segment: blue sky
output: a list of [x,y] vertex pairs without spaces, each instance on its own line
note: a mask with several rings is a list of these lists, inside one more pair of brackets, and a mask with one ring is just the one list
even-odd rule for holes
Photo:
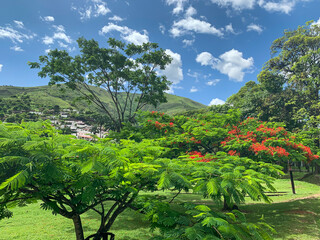
[[48,50],[57,48],[69,51],[71,55],[79,54],[76,41],[81,36],[99,41],[101,46],[107,46],[106,41],[110,36],[130,43],[141,44],[147,41],[158,43],[173,59],[172,63],[166,68],[165,73],[169,80],[174,82],[169,92],[179,96],[184,96],[207,105],[223,103],[228,97],[235,93],[247,82],[251,80],[255,81],[264,64],[270,57],[270,47],[273,40],[280,37],[285,29],[294,29],[308,21],[313,20],[320,24],[320,0],[315,0],[72,0],[12,0],[1,2],[0,15],[0,85],[27,86],[35,86],[46,85],[48,81],[37,76],[37,70],[30,70],[27,61],[37,61],[39,56],[45,54]]

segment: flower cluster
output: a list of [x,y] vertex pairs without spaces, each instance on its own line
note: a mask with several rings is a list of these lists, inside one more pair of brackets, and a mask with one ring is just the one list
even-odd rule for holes
[[245,156],[252,157],[263,154],[266,156],[268,155],[277,158],[287,157],[294,152],[302,154],[306,157],[309,162],[320,157],[318,155],[314,155],[309,147],[307,147],[300,143],[296,143],[296,140],[294,136],[287,137],[288,133],[283,127],[277,127],[273,128],[269,126],[265,123],[257,120],[253,118],[249,118],[237,125],[238,126],[233,126],[229,132],[227,137],[221,143],[222,147],[228,150],[228,154],[232,156],[241,154],[241,156]]
[[298,144],[299,146],[303,151],[306,155],[307,159],[309,162],[313,160],[318,159],[319,157],[318,155],[314,155],[309,147],[305,146],[301,144]]
[[158,113],[157,111],[153,111],[152,110],[151,115],[156,115],[157,117],[157,115],[161,116],[161,117],[165,115],[165,113]]
[[238,152],[235,150],[231,150],[227,153],[231,156],[240,156],[240,153],[236,153]]
[[283,148],[279,146],[274,147],[272,146],[265,146],[264,143],[255,143],[251,145],[250,150],[254,152],[256,155],[260,152],[262,151],[267,154],[273,156],[276,154],[276,155],[280,157],[285,156],[289,156],[289,153]]
[[201,144],[201,140],[198,140],[193,137],[192,138],[191,136],[190,141],[197,144]]
[[195,151],[193,151],[187,154],[190,155],[190,159],[197,159],[197,162],[210,162],[214,160],[214,158],[205,158],[204,154],[203,156],[201,152]]
[[279,127],[275,129],[274,128],[270,128],[262,124],[257,128],[256,129],[257,132],[262,132],[267,134],[271,136],[276,136],[279,132],[283,131],[283,135],[287,135],[287,133],[283,127]]
[[157,129],[161,129],[165,127],[173,127],[174,125],[174,123],[172,122],[168,123],[170,124],[161,123],[158,121],[153,122],[152,120],[148,120],[148,124],[147,122],[146,126],[151,125],[155,126]]

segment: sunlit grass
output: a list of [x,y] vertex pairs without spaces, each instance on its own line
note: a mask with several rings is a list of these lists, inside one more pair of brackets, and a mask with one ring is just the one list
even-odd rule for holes
[[[274,185],[279,192],[286,192],[286,194],[281,196],[272,196],[273,204],[267,204],[262,203],[254,204],[248,199],[247,204],[241,205],[239,208],[245,212],[249,221],[256,222],[263,216],[266,222],[272,225],[279,234],[275,235],[276,239],[299,240],[316,240],[320,239],[320,198],[296,200],[293,199],[306,197],[316,194],[320,194],[320,186],[302,181],[295,181],[297,194],[293,195],[291,191],[290,179],[278,179]],[[13,218],[0,221],[0,240],[18,239],[39,240],[47,239],[58,240],[66,240],[75,239],[72,220],[57,216],[52,215],[50,211],[45,211],[39,208],[40,204],[33,204],[26,207],[17,207],[12,210],[14,214]],[[116,234],[116,240],[125,240],[152,239],[153,233],[150,232],[148,223],[143,219],[143,215],[130,210],[127,210],[117,219],[111,231]],[[95,232],[99,225],[99,216],[94,212],[90,212],[82,216],[83,225],[86,237]],[[196,203],[209,205],[216,209],[221,209],[221,205],[215,205],[211,199],[205,199],[200,195],[188,193],[183,193],[176,198],[175,202],[190,201]],[[163,192],[157,192],[157,194],[167,196],[168,200],[175,193]]]

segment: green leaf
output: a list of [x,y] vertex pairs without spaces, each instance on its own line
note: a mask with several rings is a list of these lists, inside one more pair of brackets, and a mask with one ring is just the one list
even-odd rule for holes
[[170,176],[166,171],[162,173],[158,182],[158,189],[167,189],[169,188],[171,184],[170,180]]
[[13,190],[19,189],[20,188],[25,184],[27,179],[29,175],[27,171],[25,170],[23,170],[13,176],[9,178],[0,185],[0,190],[5,188],[7,187]]
[[219,190],[219,186],[217,180],[218,179],[213,178],[209,180],[207,184],[207,193],[210,195],[218,195]]

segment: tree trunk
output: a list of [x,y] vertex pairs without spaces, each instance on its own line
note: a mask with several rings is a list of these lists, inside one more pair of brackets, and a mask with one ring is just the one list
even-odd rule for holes
[[234,204],[231,205],[233,206],[229,206],[227,202],[225,195],[224,197],[224,201],[223,203],[224,205],[222,210],[225,211],[239,210],[238,206]]
[[76,240],[84,240],[83,228],[82,227],[81,219],[79,215],[76,215],[72,217],[72,218],[74,225],[75,232],[76,236]]
[[315,165],[315,172],[313,173],[317,174],[320,174],[320,167],[316,162]]

